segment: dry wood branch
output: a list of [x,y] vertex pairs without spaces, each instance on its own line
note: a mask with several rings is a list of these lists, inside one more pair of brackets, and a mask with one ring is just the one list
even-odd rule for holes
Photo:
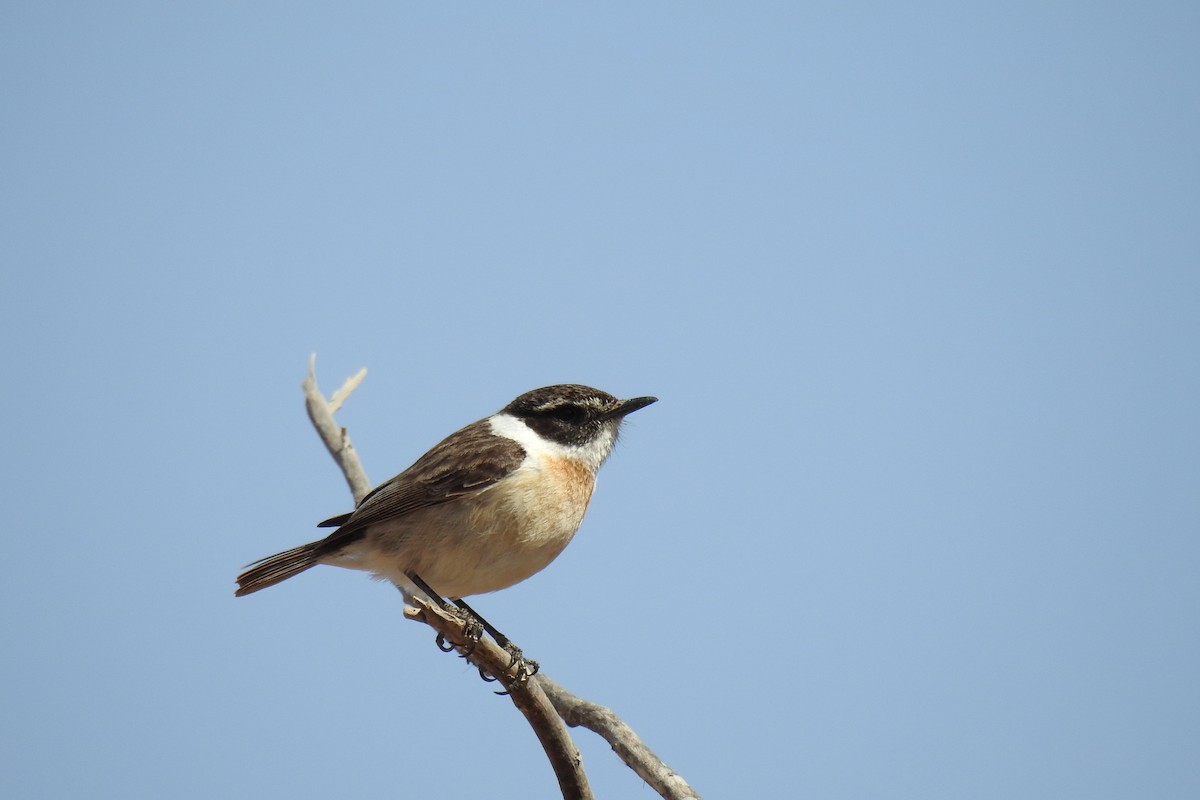
[[333,396],[333,400],[326,401],[317,384],[315,373],[315,354],[311,354],[309,362],[308,371],[302,384],[309,418],[329,452],[342,471],[357,505],[370,491],[371,487],[347,431],[335,422],[333,414],[367,374],[365,368],[345,382]]
[[[584,774],[581,757],[562,723],[588,728],[606,740],[621,759],[661,796],[670,800],[699,800],[699,796],[683,778],[668,768],[614,712],[607,708],[572,695],[543,673],[523,681],[510,671],[511,659],[507,651],[484,637],[468,656],[470,661],[498,679],[508,692],[514,704],[526,717],[551,761],[565,798],[587,800],[593,797]],[[334,421],[333,414],[366,375],[365,369],[348,379],[328,402],[321,393],[315,381],[315,354],[310,358],[308,374],[302,385],[309,417],[326,447],[342,471],[356,502],[360,501],[372,489],[346,431]],[[413,599],[417,607],[404,611],[408,618],[425,622],[451,642],[465,642],[464,622],[427,603]]]
[[616,754],[662,797],[668,800],[699,800],[699,796],[682,777],[670,769],[645,744],[624,721],[608,708],[582,699],[568,692],[546,675],[539,674],[532,679],[541,685],[557,712],[568,725],[584,727],[596,733],[608,742]]
[[[489,639],[483,638],[471,646],[456,646],[457,651],[489,676],[494,676],[507,692],[513,703],[526,718],[542,745],[556,775],[564,798],[587,800],[593,798],[582,764],[582,757],[571,739],[566,727],[539,684],[515,673],[511,654]],[[466,642],[464,621],[419,598],[411,598],[415,608],[405,609],[406,617],[429,624],[450,642]]]

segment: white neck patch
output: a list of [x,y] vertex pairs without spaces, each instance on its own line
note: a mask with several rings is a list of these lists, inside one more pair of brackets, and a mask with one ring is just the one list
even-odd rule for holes
[[583,462],[594,474],[611,452],[615,440],[617,427],[616,423],[606,423],[592,440],[580,446],[561,444],[545,438],[531,429],[523,420],[511,414],[502,412],[487,418],[490,428],[494,434],[513,440],[519,444],[531,455],[567,458]]

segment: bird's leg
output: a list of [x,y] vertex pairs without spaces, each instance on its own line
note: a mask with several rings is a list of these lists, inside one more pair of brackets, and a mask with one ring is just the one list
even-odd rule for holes
[[[409,573],[409,578],[424,592],[450,614],[464,620],[469,643],[465,645],[458,645],[447,641],[443,635],[439,634],[436,640],[437,646],[447,653],[457,647],[465,647],[464,657],[470,653],[485,631],[510,655],[509,669],[516,668],[516,679],[518,683],[523,683],[539,671],[539,663],[524,657],[521,649],[464,601],[460,599],[448,601],[435,591],[418,575]],[[494,681],[495,677],[487,674],[481,668],[480,675],[486,681]]]
[[453,601],[457,606],[477,620],[499,645],[506,650],[510,657],[509,669],[516,668],[516,679],[518,683],[522,683],[537,673],[540,667],[538,662],[524,657],[522,650],[513,643],[509,638],[499,631],[480,615],[463,600],[458,599]]
[[469,609],[465,610],[445,600],[422,579],[417,574],[410,574],[409,578],[434,602],[451,615],[463,621],[467,642],[461,644],[447,641],[444,635],[440,633],[436,637],[435,642],[439,649],[445,652],[450,652],[458,648],[463,648],[462,657],[469,656],[489,625],[478,618]]
[[462,599],[457,599],[452,601],[454,605],[478,621],[485,631],[491,635],[498,644],[507,649],[511,644],[510,640],[493,626]]

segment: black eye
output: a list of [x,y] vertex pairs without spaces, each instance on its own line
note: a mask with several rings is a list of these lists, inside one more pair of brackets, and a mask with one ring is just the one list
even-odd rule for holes
[[581,407],[570,405],[560,405],[546,411],[547,416],[565,423],[572,424],[578,424],[583,422],[586,417],[586,412]]

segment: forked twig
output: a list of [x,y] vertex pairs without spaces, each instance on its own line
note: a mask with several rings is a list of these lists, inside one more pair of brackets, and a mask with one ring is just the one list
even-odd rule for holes
[[308,416],[325,446],[343,473],[357,505],[370,490],[371,486],[347,432],[334,421],[333,414],[367,374],[364,368],[347,380],[335,394],[333,400],[327,401],[319,390],[315,375],[315,353],[310,356],[307,375],[302,383]]

